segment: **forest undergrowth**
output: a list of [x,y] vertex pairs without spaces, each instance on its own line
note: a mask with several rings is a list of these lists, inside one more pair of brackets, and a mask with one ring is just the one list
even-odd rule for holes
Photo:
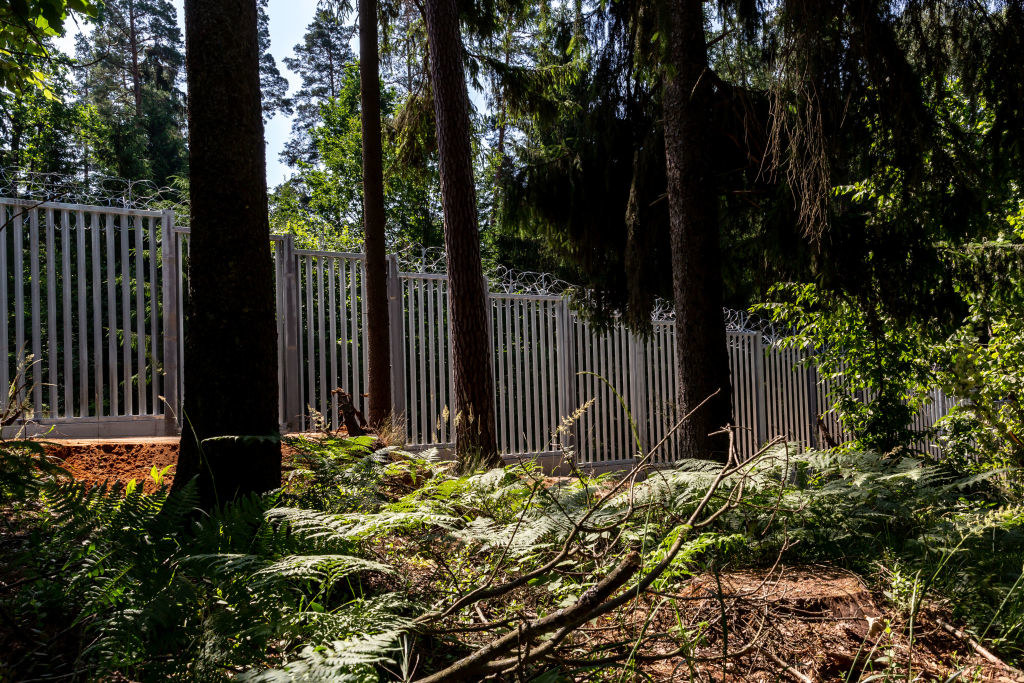
[[[35,442],[3,443],[0,616],[6,650],[0,657],[2,680],[421,680],[778,680],[1016,680],[1012,669],[991,665],[977,648],[1011,664],[1024,659],[1024,597],[1019,586],[1024,552],[1024,518],[1014,470],[965,471],[919,458],[848,451],[804,452],[777,439],[749,459],[679,462],[670,469],[639,466],[616,475],[549,477],[531,462],[462,476],[434,451],[414,454],[392,447],[374,450],[373,438],[299,440],[281,490],[247,498],[209,515],[197,511],[195,490],[143,492],[143,486],[88,487],[71,479]],[[833,631],[806,632],[819,621]]]

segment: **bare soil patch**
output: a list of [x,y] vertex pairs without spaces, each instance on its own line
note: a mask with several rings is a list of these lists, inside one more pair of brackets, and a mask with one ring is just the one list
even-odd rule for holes
[[[159,471],[167,470],[163,477],[163,482],[169,485],[173,481],[178,452],[179,437],[149,437],[99,440],[94,439],[66,440],[46,442],[45,446],[48,454],[61,460],[64,466],[76,480],[92,485],[127,485],[133,478],[148,494],[159,488],[151,475],[154,467]],[[286,442],[281,449],[286,462],[294,451]]]
[[[852,681],[873,679],[946,680],[957,674],[956,680],[1024,682],[1022,672],[980,654],[969,639],[948,633],[949,615],[939,607],[927,606],[915,617],[913,644],[907,617],[867,589],[860,577],[841,569],[807,566],[759,570],[747,570],[697,577],[672,602],[640,604],[627,621],[610,633],[597,624],[589,635],[583,627],[584,638],[607,639],[664,633],[667,637],[647,640],[640,656],[671,653],[679,640],[670,637],[678,623],[709,625],[694,653],[697,661],[677,657],[637,663],[652,681],[708,680],[751,681]],[[721,629],[724,614],[727,629]]]

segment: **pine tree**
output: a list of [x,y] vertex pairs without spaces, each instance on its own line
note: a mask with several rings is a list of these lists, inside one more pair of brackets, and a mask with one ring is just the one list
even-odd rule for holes
[[88,81],[88,103],[94,106],[106,132],[105,138],[98,140],[93,153],[103,170],[111,174],[128,178],[147,178],[164,185],[172,175],[184,175],[187,171],[187,156],[184,136],[185,100],[180,86],[184,59],[176,9],[169,0],[108,0],[87,43],[79,42],[78,57],[85,65],[79,74],[79,82]]
[[384,194],[378,38],[377,0],[359,0],[360,76],[362,138],[364,224],[368,338],[369,424],[379,426],[391,412],[392,398],[386,251],[386,220]]
[[295,116],[292,125],[291,139],[286,144],[281,156],[288,165],[295,166],[300,162],[311,163],[317,159],[316,147],[310,131],[321,122],[321,105],[327,100],[341,94],[344,85],[345,67],[356,60],[349,44],[355,32],[354,27],[344,24],[342,15],[320,8],[308,26],[302,42],[294,47],[294,57],[285,58],[284,62],[288,68],[299,74],[302,84],[293,97]]
[[470,129],[468,92],[463,70],[463,49],[458,14],[454,0],[427,0],[425,7],[429,44],[431,83],[433,87],[448,270],[448,292],[450,327],[454,373],[456,450],[462,469],[480,466],[495,467],[503,464],[497,449],[491,346],[489,332],[489,301],[482,271]]
[[269,0],[258,0],[258,32],[260,55],[260,73],[263,115],[265,124],[278,112],[287,115],[291,115],[293,111],[291,101],[287,98],[288,80],[281,74],[274,57],[270,52],[270,42],[269,19],[267,12],[267,5]]
[[175,484],[180,487],[198,475],[201,503],[207,508],[223,505],[241,494],[271,490],[280,486],[281,460],[278,414],[277,355],[273,266],[270,252],[256,0],[187,0],[189,114],[191,177],[191,232],[184,365],[185,392],[182,435]]

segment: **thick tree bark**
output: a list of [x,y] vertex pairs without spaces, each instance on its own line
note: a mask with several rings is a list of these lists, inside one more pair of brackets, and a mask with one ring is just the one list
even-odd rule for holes
[[[278,417],[277,354],[273,267],[270,250],[264,142],[258,57],[256,0],[185,0],[190,165],[191,225],[189,275],[189,301],[185,329],[183,430],[175,483],[179,487],[198,474],[201,502],[207,508],[223,504],[240,494],[270,490],[280,485],[281,456]],[[237,439],[203,440],[228,435]]]
[[428,0],[425,5],[439,156],[439,166],[449,287],[448,295],[455,392],[456,452],[463,468],[475,465],[499,466],[503,463],[497,453],[488,308],[489,304],[481,263],[470,137],[469,104],[463,66],[463,49],[455,0]]
[[376,0],[359,0],[360,69],[363,175],[364,231],[365,235],[369,390],[368,421],[371,427],[378,427],[391,412],[392,401],[388,303],[386,277],[387,273],[385,237],[386,218],[385,214],[382,165],[377,9]]
[[680,428],[682,457],[725,459],[728,441],[725,436],[708,436],[731,423],[729,371],[722,311],[722,283],[716,189],[709,143],[713,122],[711,105],[712,83],[707,73],[708,63],[702,0],[669,0],[662,9],[669,37],[663,103],[675,312],[677,379],[677,413],[681,418],[714,393],[719,393]]

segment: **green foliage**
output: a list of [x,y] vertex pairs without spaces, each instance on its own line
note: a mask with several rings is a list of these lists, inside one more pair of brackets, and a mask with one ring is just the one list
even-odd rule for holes
[[[20,566],[27,583],[9,605],[18,620],[35,626],[38,636],[26,637],[17,666],[22,673],[66,670],[83,665],[97,673],[120,671],[139,679],[222,680],[230,670],[263,665],[276,652],[340,641],[377,626],[382,633],[402,628],[406,601],[393,593],[364,594],[364,576],[388,573],[387,566],[356,554],[356,545],[337,539],[313,538],[295,533],[289,525],[270,519],[281,493],[244,499],[211,517],[197,517],[194,483],[179,492],[146,494],[137,486],[89,489],[76,483],[39,479],[33,486],[41,506],[21,550],[6,559],[6,571]],[[55,620],[69,624],[79,645],[66,656],[52,649],[46,627]],[[4,490],[18,495],[27,489],[8,486]]]
[[822,378],[830,388],[834,407],[845,425],[855,436],[860,448],[888,452],[900,446],[908,446],[921,436],[910,429],[911,419],[925,403],[934,378],[927,352],[928,339],[924,330],[903,324],[875,302],[867,304],[836,293],[823,291],[816,284],[791,284],[776,285],[768,294],[774,301],[757,308],[771,314],[772,320],[793,332],[782,340],[782,346],[805,350]]
[[103,3],[88,0],[18,0],[0,4],[0,90],[11,92],[20,92],[37,87],[49,100],[57,97],[48,86],[49,77],[41,63],[50,60],[53,47],[48,42],[49,38],[65,35],[65,22],[70,14],[74,13],[86,18],[95,17]]
[[[300,247],[361,252],[363,239],[362,148],[359,65],[348,44],[354,28],[344,23],[344,12],[320,10],[308,27],[302,43],[295,46],[295,56],[285,62],[302,77],[302,86],[294,96],[296,114],[291,137],[281,157],[295,170],[291,177],[272,191],[270,198],[271,228],[276,233],[294,235]],[[411,162],[408,146],[417,140],[425,124],[433,125],[432,114],[424,120],[415,117],[422,100],[413,94],[402,95],[398,88],[381,82],[381,116],[384,121],[383,156],[388,248],[396,252],[412,244],[426,246],[440,243],[441,224],[436,163],[431,157]]]
[[[799,454],[789,446],[776,446],[747,471],[722,477],[721,464],[697,460],[650,472],[645,480],[621,484],[614,475],[549,479],[532,463],[461,476],[434,452],[413,455],[390,448],[374,451],[372,439],[299,440],[287,483],[280,491],[243,500],[208,518],[197,513],[194,487],[146,494],[137,486],[92,489],[27,468],[0,481],[8,504],[23,495],[22,535],[0,571],[19,578],[17,590],[0,596],[0,608],[22,627],[22,638],[5,664],[18,677],[53,675],[83,667],[99,675],[123,674],[137,680],[387,680],[429,673],[477,645],[472,634],[481,604],[493,623],[516,622],[524,609],[542,616],[573,606],[630,551],[639,552],[641,567],[655,567],[678,541],[680,550],[651,587],[666,594],[680,593],[692,577],[728,563],[738,567],[774,563],[831,562],[872,573],[881,562],[890,569],[879,576],[895,598],[906,601],[906,577],[917,577],[913,599],[949,600],[958,615],[1010,653],[1021,652],[1024,599],[1016,590],[1024,555],[1024,514],[1002,484],[1011,472],[962,473],[952,467],[857,452]],[[471,591],[528,575],[532,578],[510,594],[456,610],[433,631],[423,619]],[[723,510],[697,531],[683,524],[718,481],[709,503]],[[53,633],[67,633],[65,648],[53,648]],[[21,457],[14,445],[6,457]],[[572,552],[556,563],[564,547]]]
[[986,461],[1024,464],[1024,371],[1019,360],[1024,356],[1024,324],[1019,313],[1024,307],[1024,202],[1019,199],[1015,210],[1006,217],[1006,229],[994,239],[949,250],[948,255],[956,277],[957,287],[969,311],[963,325],[936,348],[937,378],[945,390],[962,400],[941,424],[947,432],[947,451],[951,456],[975,460],[980,453]]
[[162,187],[173,177],[187,174],[184,78],[184,47],[174,4],[166,0],[106,0],[89,37],[79,36],[76,46],[76,55],[82,64],[77,73],[81,101],[95,110],[95,127],[78,135],[85,148],[84,165],[121,178],[152,180]]
[[46,64],[38,63],[39,68],[46,68],[49,74],[46,92],[36,89],[17,90],[10,93],[0,91],[0,165],[7,169],[22,169],[30,171],[70,174],[75,171],[78,161],[78,153],[73,142],[83,129],[88,129],[94,112],[87,106],[74,101],[73,84],[70,77],[69,60],[61,55],[55,55]]

